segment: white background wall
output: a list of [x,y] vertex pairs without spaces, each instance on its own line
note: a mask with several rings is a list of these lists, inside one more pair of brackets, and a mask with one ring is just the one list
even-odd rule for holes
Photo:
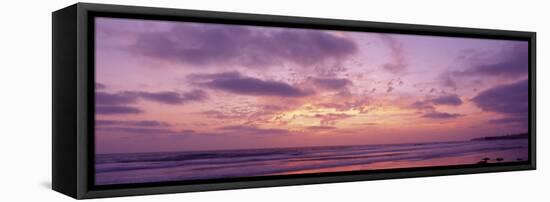
[[[549,11],[545,1],[508,1],[504,0],[494,1],[465,0],[455,1],[397,0],[361,1],[329,0],[306,1],[290,0],[179,0],[127,1],[93,1],[89,2],[225,11],[378,21],[453,26],[538,31],[538,140],[538,171],[532,171],[391,180],[239,190],[116,198],[106,201],[255,201],[409,201],[527,201],[531,200],[540,201],[549,200],[550,175],[549,160],[550,144],[547,134],[550,130],[548,119],[550,100],[550,92],[545,89],[550,87],[549,71],[550,41]],[[50,190],[51,178],[51,12],[75,2],[66,0],[31,1],[1,1],[0,20],[0,191],[0,201],[67,201],[71,199]]]

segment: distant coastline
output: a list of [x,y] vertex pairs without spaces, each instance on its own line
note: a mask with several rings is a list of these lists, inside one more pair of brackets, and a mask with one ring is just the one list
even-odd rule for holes
[[515,134],[499,136],[489,136],[485,137],[477,138],[470,139],[470,141],[483,141],[500,140],[517,139],[525,139],[529,138],[529,133],[522,133],[518,134]]

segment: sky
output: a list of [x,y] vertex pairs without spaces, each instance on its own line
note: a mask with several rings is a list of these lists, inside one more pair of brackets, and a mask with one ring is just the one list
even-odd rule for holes
[[96,153],[121,153],[212,150],[344,145],[391,144],[416,142],[459,141],[478,137],[528,132],[528,42],[519,41],[411,35],[251,26],[107,18],[95,18],[96,129],[95,133]]

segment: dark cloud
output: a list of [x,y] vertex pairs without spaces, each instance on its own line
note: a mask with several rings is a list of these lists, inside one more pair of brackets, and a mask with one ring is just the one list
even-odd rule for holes
[[183,130],[179,131],[173,130],[166,128],[161,128],[141,127],[100,127],[96,130],[108,132],[125,133],[135,135],[192,135],[196,133],[192,130]]
[[504,47],[502,51],[498,55],[498,57],[492,58],[486,61],[483,61],[469,69],[461,72],[455,72],[459,75],[470,76],[474,75],[478,75],[499,76],[509,78],[520,78],[527,75],[528,71],[529,51],[527,42],[522,42]]
[[108,115],[123,114],[136,114],[143,113],[141,109],[132,106],[128,106],[128,104],[134,104],[137,100],[137,96],[131,93],[115,93],[99,92],[95,92],[95,113],[98,114]]
[[229,133],[239,135],[283,135],[288,134],[289,131],[282,129],[272,129],[274,128],[267,129],[259,128],[254,126],[240,125],[234,125],[232,126],[226,126],[218,128],[218,130],[222,133]]
[[128,48],[137,53],[157,58],[170,60],[198,66],[225,64],[234,64],[252,67],[261,67],[277,65],[289,62],[304,66],[311,66],[331,59],[338,60],[356,52],[358,48],[352,39],[336,36],[327,32],[318,30],[296,29],[253,28],[244,26],[182,23],[176,23],[170,31],[141,33],[137,38],[135,44]]
[[337,78],[313,78],[312,81],[314,85],[320,88],[330,90],[339,90],[344,89],[348,86],[352,84],[352,82],[351,81],[347,79]]
[[404,71],[407,67],[407,62],[406,62],[402,45],[399,41],[392,36],[387,34],[381,34],[380,37],[383,43],[389,47],[391,56],[392,56],[392,61],[390,61],[382,65],[384,69],[393,73],[399,73]]
[[116,93],[96,92],[96,105],[118,105],[131,104],[136,103],[138,99],[143,99],[151,101],[154,101],[166,104],[183,104],[187,102],[194,101],[201,101],[207,99],[207,93],[201,90],[195,90],[183,93],[166,91],[160,92],[131,91],[125,91]]
[[159,121],[151,120],[130,121],[112,120],[96,120],[95,122],[96,126],[105,126],[122,125],[129,126],[148,127],[167,127],[171,125],[167,123]]
[[412,108],[420,110],[435,110],[435,108],[431,103],[424,101],[417,101],[410,105],[411,109]]
[[181,93],[175,92],[163,91],[165,92],[127,92],[129,93],[133,93],[139,97],[146,100],[158,102],[166,104],[183,104],[192,101],[200,101],[208,99],[207,93],[201,90],[193,90],[193,91]]
[[98,114],[103,114],[107,115],[116,114],[136,114],[144,112],[141,109],[129,106],[108,105],[96,105],[95,108],[95,113]]
[[430,99],[422,101],[416,101],[408,107],[415,109],[420,113],[421,113],[423,118],[440,119],[452,119],[457,118],[464,115],[462,114],[450,113],[442,112],[438,112],[435,107],[437,105],[448,105],[457,106],[463,103],[461,99],[457,95],[451,94],[447,94],[449,95],[444,95]]
[[179,93],[173,92],[136,92],[140,97],[146,100],[155,101],[162,103],[169,104],[181,104],[183,101],[182,97]]
[[97,92],[95,94],[95,101],[96,105],[114,105],[129,104],[134,103],[136,102],[138,97],[137,97],[135,93],[124,92],[118,93]]
[[504,115],[504,117],[499,119],[490,120],[489,123],[498,124],[510,124],[514,123],[523,124],[523,126],[527,127],[529,108],[528,102],[529,100],[529,95],[528,78],[514,83],[502,85],[491,88],[481,92],[476,96],[472,100],[478,107],[485,111],[494,112]]
[[514,83],[502,85],[491,88],[481,92],[476,96],[472,100],[475,104],[483,110],[488,111],[500,113],[510,115],[528,115],[528,94],[529,90],[528,85],[528,81],[529,80],[525,79]]
[[106,85],[96,82],[95,85],[95,89],[97,90],[101,90],[106,88]]
[[99,128],[99,130],[104,131],[118,132],[136,134],[165,134],[171,133],[175,132],[168,129],[160,128],[135,127],[107,127],[105,128]]
[[457,106],[462,104],[463,103],[459,96],[458,96],[454,94],[448,94],[450,95],[445,95],[431,99],[429,102],[434,104],[437,105],[450,105]]
[[198,90],[188,92],[182,93],[164,91],[166,92],[156,92],[134,91],[126,91],[114,93],[100,92],[96,92],[95,97],[96,113],[99,114],[111,115],[118,114],[136,114],[144,112],[140,109],[130,105],[136,103],[140,99],[148,100],[166,104],[182,104],[193,101],[200,101],[206,99],[207,95],[204,91]]
[[437,97],[421,101],[417,101],[413,103],[406,108],[416,109],[418,114],[423,114],[420,116],[424,118],[437,119],[454,119],[465,115],[462,114],[442,112],[437,111],[435,105],[448,105],[457,106],[463,103],[461,99],[457,95],[451,94],[447,94],[449,95],[444,95]]
[[457,118],[464,115],[460,114],[452,113],[447,113],[443,112],[431,111],[433,112],[429,112],[422,115],[422,117],[426,118],[437,119],[452,119]]
[[213,89],[220,90],[237,94],[249,95],[264,96],[296,97],[303,97],[312,94],[311,92],[305,91],[283,82],[273,81],[265,81],[260,79],[244,76],[237,72],[226,72],[226,73],[202,75],[192,75],[191,79],[199,82],[197,84]]

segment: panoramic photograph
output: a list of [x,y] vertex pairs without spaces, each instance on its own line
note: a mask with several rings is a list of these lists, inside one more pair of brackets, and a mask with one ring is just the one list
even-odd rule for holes
[[107,185],[245,178],[250,177],[342,172],[466,165],[484,166],[502,163],[525,162],[529,160],[529,113],[528,42],[524,41],[309,29],[95,17],[95,185]]

